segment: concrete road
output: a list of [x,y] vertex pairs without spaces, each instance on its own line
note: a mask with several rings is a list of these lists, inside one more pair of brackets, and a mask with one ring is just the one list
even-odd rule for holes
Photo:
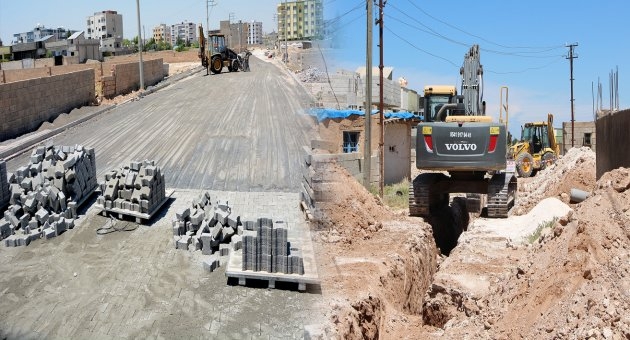
[[[55,137],[54,142],[59,145],[81,144],[96,148],[98,176],[133,160],[155,159],[166,173],[167,186],[177,188],[204,188],[216,190],[253,191],[293,191],[298,190],[301,176],[299,169],[299,153],[303,145],[310,145],[306,135],[311,119],[299,114],[308,103],[309,97],[288,74],[269,63],[252,58],[250,72],[225,73],[207,76],[201,72],[139,100],[124,104],[115,109]],[[9,172],[27,162],[27,154],[7,162]]]
[[[222,268],[212,274],[203,270],[200,252],[174,250],[170,221],[178,208],[184,206],[204,189],[212,189],[212,199],[227,199],[239,206],[243,215],[269,210],[270,217],[283,216],[294,223],[303,223],[298,209],[299,163],[301,146],[306,144],[310,119],[297,114],[308,101],[308,97],[291,77],[271,64],[253,60],[252,72],[206,76],[202,72],[139,100],[121,105],[54,138],[55,144],[81,144],[96,147],[99,179],[107,171],[136,159],[155,159],[164,169],[168,188],[175,189],[174,199],[149,224],[128,232],[120,232],[101,236],[96,234],[96,229],[111,223],[91,208],[84,212],[75,228],[50,241],[38,240],[27,247],[15,248],[0,247],[0,338],[91,338],[98,339],[139,338],[252,339],[303,338],[305,328],[314,323],[320,293],[316,288],[300,294],[291,285],[269,291],[263,282],[258,288],[229,285]],[[27,154],[9,161],[9,171],[27,163]]]

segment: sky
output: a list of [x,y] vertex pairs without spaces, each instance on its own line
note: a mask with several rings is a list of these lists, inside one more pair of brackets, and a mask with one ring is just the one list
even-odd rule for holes
[[[574,65],[575,121],[593,121],[592,82],[596,93],[598,76],[602,84],[604,109],[610,106],[608,81],[611,70],[618,67],[620,109],[630,107],[630,87],[625,80],[630,78],[630,27],[627,23],[627,15],[630,11],[630,0],[578,1],[552,1],[546,0],[510,1],[490,0],[473,2],[462,0],[445,1],[387,0],[384,10],[384,65],[394,67],[393,78],[406,77],[409,87],[421,93],[426,84],[460,84],[459,69],[470,46],[479,43],[481,63],[484,69],[484,99],[487,103],[488,113],[498,118],[500,86],[509,86],[510,131],[516,136],[520,136],[520,127],[524,122],[546,120],[547,112],[555,115],[554,127],[571,120],[570,91],[570,69],[566,44],[576,43]],[[366,0],[328,0],[324,3],[331,8],[334,36],[341,49],[336,55],[338,65],[353,70],[365,64],[366,26]],[[373,67],[378,65],[378,27],[374,25]],[[375,7],[374,19],[378,12]]]
[[[86,22],[87,17],[103,10],[114,10],[123,16],[124,37],[130,39],[138,35],[136,0],[66,0],[60,1],[38,0],[0,0],[0,37],[5,45],[9,45],[13,38],[13,34],[32,30],[38,23],[48,27],[55,27],[62,26],[69,29],[78,30],[87,30]],[[206,8],[207,0],[140,0],[141,23],[144,27],[144,36],[148,38],[152,35],[152,28],[161,23],[169,25],[186,21],[206,25]],[[275,31],[274,15],[276,11],[277,0],[214,0],[215,5],[210,7],[209,23],[211,29],[218,29],[220,20],[229,20],[230,13],[234,13],[234,20],[250,21],[254,20],[263,22],[263,31],[268,32]]]

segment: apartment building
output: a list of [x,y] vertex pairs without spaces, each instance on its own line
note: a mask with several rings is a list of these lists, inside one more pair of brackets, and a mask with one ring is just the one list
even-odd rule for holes
[[154,27],[153,30],[153,38],[157,44],[158,43],[163,41],[170,44],[171,42],[171,27],[165,24],[161,24],[159,25]]
[[249,25],[248,29],[247,44],[250,45],[262,45],[263,43],[263,37],[262,22],[252,21]]
[[180,39],[187,44],[197,41],[197,24],[185,21],[181,23],[175,24],[170,26],[170,42],[172,46],[176,46],[178,39]]
[[91,39],[98,39],[102,40],[108,38],[123,38],[123,24],[122,15],[117,13],[117,11],[109,10],[99,12],[95,12],[93,16],[88,16],[87,21],[87,25],[86,38]]
[[277,5],[278,31],[280,40],[292,40],[315,39],[320,38],[323,34],[323,5],[322,0],[305,0],[301,1],[282,2]]

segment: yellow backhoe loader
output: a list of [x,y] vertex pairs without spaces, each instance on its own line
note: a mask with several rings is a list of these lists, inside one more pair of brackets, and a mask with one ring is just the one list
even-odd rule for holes
[[559,153],[559,147],[556,140],[553,125],[553,114],[548,114],[548,120],[545,122],[536,122],[526,123],[523,127],[520,141],[510,147],[510,151],[515,162],[517,172],[520,177],[530,177],[536,172],[554,164],[558,157]]

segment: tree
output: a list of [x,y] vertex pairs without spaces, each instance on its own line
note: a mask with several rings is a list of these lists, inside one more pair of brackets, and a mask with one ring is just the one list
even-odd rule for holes
[[126,47],[130,47],[132,44],[132,43],[128,38],[127,40],[126,38],[122,40],[122,46]]

